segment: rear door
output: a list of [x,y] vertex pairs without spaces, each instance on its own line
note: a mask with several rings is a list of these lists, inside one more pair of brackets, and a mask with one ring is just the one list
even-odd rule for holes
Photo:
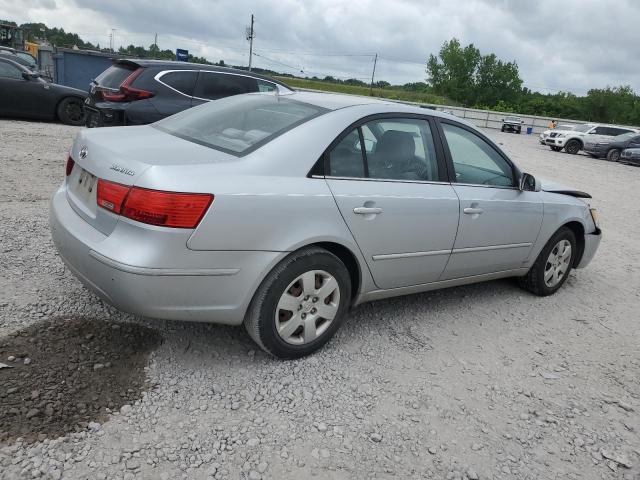
[[517,172],[509,160],[486,139],[469,127],[453,122],[441,120],[440,124],[449,166],[453,173],[453,187],[460,200],[460,222],[452,254],[442,279],[452,279],[521,268],[527,259],[540,230],[543,216],[543,205],[539,192],[520,191],[517,187]]
[[193,105],[193,95],[198,75],[198,70],[163,70],[154,77],[155,81],[160,83],[165,88],[162,88],[162,94],[154,96],[151,100],[158,111],[162,116],[169,116],[187,109]]
[[201,104],[207,101],[214,100],[234,95],[259,91],[257,79],[251,77],[240,75],[210,71],[200,71],[198,77],[193,97],[193,105]]
[[459,203],[452,186],[447,182],[439,144],[434,141],[431,121],[421,117],[384,116],[371,119],[351,128],[335,141],[325,154],[325,176],[340,211],[362,252],[378,287],[386,289],[428,283],[438,280],[449,258],[458,225]]

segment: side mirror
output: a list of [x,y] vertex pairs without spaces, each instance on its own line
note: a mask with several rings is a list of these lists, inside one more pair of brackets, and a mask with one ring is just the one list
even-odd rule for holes
[[22,78],[28,81],[38,78],[40,76],[38,73],[34,73],[22,72]]
[[519,181],[519,191],[530,191],[537,192],[541,191],[541,185],[539,181],[532,175],[527,173],[523,173]]

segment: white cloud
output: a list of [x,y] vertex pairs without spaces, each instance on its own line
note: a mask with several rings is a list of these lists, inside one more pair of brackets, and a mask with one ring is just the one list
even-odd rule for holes
[[[256,37],[254,65],[292,73],[302,70],[308,75],[371,78],[372,57],[359,55],[379,53],[376,78],[398,83],[425,80],[424,63],[429,54],[437,52],[443,42],[455,36],[465,43],[473,43],[486,53],[493,52],[503,59],[517,61],[525,84],[535,90],[566,90],[581,94],[590,88],[629,83],[640,92],[640,80],[635,70],[640,60],[640,51],[637,47],[636,25],[640,22],[640,1],[620,0],[614,3],[597,0],[560,0],[518,1],[470,0],[453,2],[448,0],[315,0],[256,0],[252,2],[224,0],[163,0],[112,1],[90,0],[0,0],[2,15],[18,22],[39,21],[75,32],[90,41],[107,45],[110,28],[116,28],[116,44],[150,45],[157,31],[161,48],[187,47],[192,53],[217,61],[221,59],[230,64],[247,64],[249,47],[243,35],[251,13],[256,15]],[[399,63],[395,59],[417,63]]]

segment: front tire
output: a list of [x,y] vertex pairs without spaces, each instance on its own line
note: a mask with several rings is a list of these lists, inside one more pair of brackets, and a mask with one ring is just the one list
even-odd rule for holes
[[609,161],[614,162],[618,162],[620,159],[620,150],[616,149],[611,149],[608,153],[607,151],[606,159]]
[[563,285],[567,278],[573,265],[574,259],[577,252],[577,244],[574,232],[566,227],[562,227],[555,233],[542,250],[536,260],[527,274],[519,279],[519,283],[522,288],[540,296],[547,296],[553,294]]
[[86,116],[84,110],[84,103],[82,99],[78,97],[66,97],[59,103],[56,111],[58,119],[65,124],[76,126],[84,126]]
[[249,336],[266,352],[283,359],[295,359],[315,352],[328,342],[341,325],[351,301],[351,280],[348,270],[340,259],[324,249],[313,247],[295,252],[288,256],[269,273],[256,292],[249,307],[244,323]]
[[566,152],[572,154],[577,154],[582,147],[581,143],[577,140],[570,140],[564,147]]

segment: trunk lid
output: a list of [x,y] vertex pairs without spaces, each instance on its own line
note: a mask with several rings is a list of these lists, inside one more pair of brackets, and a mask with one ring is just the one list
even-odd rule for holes
[[[129,186],[135,185],[145,171],[151,167],[174,166],[182,166],[223,161],[236,158],[228,154],[195,144],[163,132],[150,126],[133,126],[82,130],[77,136],[71,151],[71,156],[75,163],[71,173],[66,179],[68,200],[76,212],[103,234],[108,235],[112,232],[118,222],[119,216],[97,206],[97,184],[99,179]],[[164,190],[171,190],[164,185]]]

